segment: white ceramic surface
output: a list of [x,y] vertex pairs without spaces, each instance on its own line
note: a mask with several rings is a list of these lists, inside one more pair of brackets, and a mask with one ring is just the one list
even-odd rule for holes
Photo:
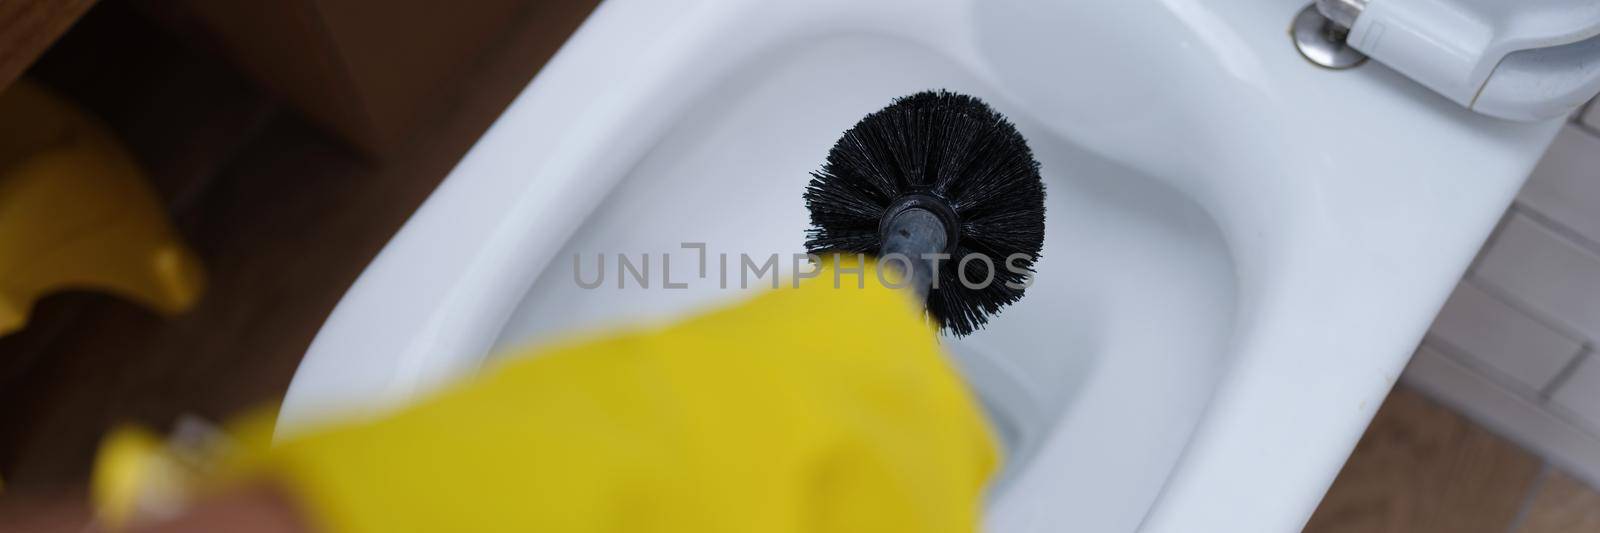
[[[948,343],[1009,438],[1014,468],[992,499],[986,523],[990,531],[1296,531],[1310,514],[1446,296],[1559,125],[1507,123],[1474,114],[1374,63],[1337,73],[1311,66],[1292,47],[1285,29],[1302,4],[1289,0],[1123,2],[824,0],[805,2],[613,0],[605,2],[487,133],[353,286],[312,345],[285,400],[280,430],[288,433],[338,415],[376,412],[480,367],[496,347],[628,319],[657,320],[740,295],[696,274],[697,254],[677,244],[705,241],[710,255],[800,252],[805,219],[800,189],[839,133],[895,96],[939,86],[980,95],[1016,122],[1042,160],[1048,192],[1047,240],[1036,286],[981,334]],[[572,275],[574,252],[592,263],[595,252],[672,256],[673,280],[690,282],[688,289],[578,289]]]
[[1594,97],[1600,86],[1600,23],[1600,4],[1590,0],[1544,0],[1521,2],[1498,0],[1359,0],[1364,6],[1347,35],[1351,46],[1461,104],[1488,115],[1515,120],[1540,120],[1565,116]]

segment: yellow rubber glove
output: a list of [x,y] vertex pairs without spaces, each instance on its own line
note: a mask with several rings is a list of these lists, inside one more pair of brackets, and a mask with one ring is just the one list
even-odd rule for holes
[[66,289],[96,289],[115,293],[168,315],[188,311],[198,300],[205,280],[199,259],[182,243],[167,216],[164,206],[131,153],[105,125],[69,101],[24,78],[0,94],[0,335],[24,328],[34,302],[55,291]]
[[330,532],[467,531],[618,532],[951,532],[976,530],[983,487],[998,463],[996,448],[978,407],[937,347],[933,330],[903,295],[870,282],[861,290],[850,276],[837,289],[828,270],[799,288],[770,291],[748,302],[659,329],[626,332],[602,339],[554,346],[518,358],[381,421],[343,426],[293,440],[269,452],[259,467],[288,490],[313,522]]

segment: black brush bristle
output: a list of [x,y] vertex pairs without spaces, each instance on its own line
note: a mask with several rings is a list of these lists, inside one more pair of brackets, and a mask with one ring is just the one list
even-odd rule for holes
[[[922,92],[897,99],[891,105],[860,120],[832,147],[821,170],[813,173],[804,195],[811,219],[806,248],[816,255],[839,252],[875,255],[881,247],[880,220],[894,201],[910,194],[930,195],[944,202],[956,215],[960,234],[950,259],[940,265],[937,286],[928,296],[927,309],[940,325],[957,336],[968,335],[985,324],[990,316],[1022,297],[1024,289],[1011,287],[1025,282],[1042,247],[1044,231],[1044,191],[1039,167],[1023,137],[1009,121],[977,98],[942,90]],[[984,254],[993,266],[994,281],[979,289],[962,285],[956,267],[969,254]],[[983,261],[974,259],[967,264],[967,279],[975,283],[987,278]],[[1026,274],[1007,269],[1006,259],[1021,253],[1026,258],[1012,263]]]

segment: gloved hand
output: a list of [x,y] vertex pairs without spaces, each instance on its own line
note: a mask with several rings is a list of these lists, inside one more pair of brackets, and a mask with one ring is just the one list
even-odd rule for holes
[[796,289],[771,290],[747,302],[658,329],[640,329],[532,350],[385,419],[336,427],[297,438],[240,464],[282,487],[311,524],[329,532],[468,531],[625,532],[952,532],[976,530],[983,487],[997,464],[997,451],[977,404],[939,350],[933,330],[906,296],[875,283],[869,266],[867,288],[858,290],[852,272],[837,289],[830,269]]

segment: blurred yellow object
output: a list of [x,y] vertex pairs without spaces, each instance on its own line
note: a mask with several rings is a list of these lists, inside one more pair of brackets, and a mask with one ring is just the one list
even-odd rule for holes
[[225,428],[219,428],[190,415],[179,417],[172,436],[163,439],[144,427],[128,424],[113,429],[103,440],[95,460],[90,496],[98,523],[114,531],[143,520],[174,516],[214,487],[225,486],[241,477],[258,473],[271,441],[275,410],[262,409],[242,415]]
[[167,314],[180,313],[195,304],[202,287],[202,270],[196,257],[179,241],[160,202],[131,155],[101,123],[36,84],[21,79],[0,96],[0,335],[24,327],[33,302],[52,291],[68,288],[100,289],[122,296]]
[[104,523],[119,526],[126,524],[135,516],[154,516],[171,513],[187,504],[194,473],[182,465],[157,436],[143,428],[127,427],[116,430],[108,441],[117,444],[104,447],[95,462],[95,482],[91,489],[91,497],[97,505],[97,513]]
[[[967,532],[976,530],[983,489],[999,458],[981,410],[939,350],[934,331],[906,297],[872,282],[860,290],[852,279],[837,288],[827,269],[797,289],[773,290],[750,301],[659,329],[632,331],[527,353],[384,419],[338,426],[295,438],[241,465],[282,485],[321,531],[354,533],[420,531],[525,531],[662,533],[829,532]],[[95,477],[98,485],[119,470],[103,465]]]

